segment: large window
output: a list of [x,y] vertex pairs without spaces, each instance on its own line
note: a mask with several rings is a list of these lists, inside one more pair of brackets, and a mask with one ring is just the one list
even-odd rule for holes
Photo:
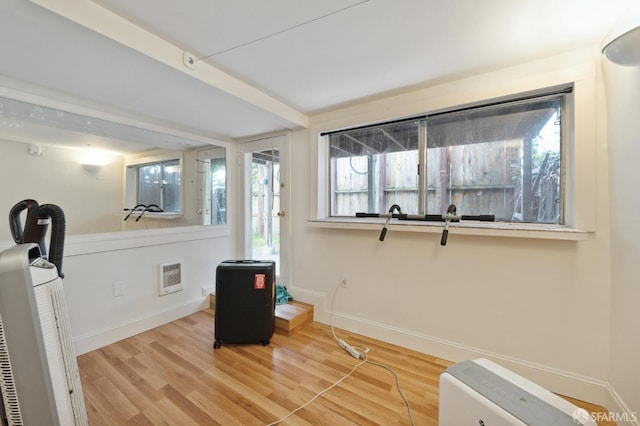
[[569,90],[558,93],[435,114],[399,121],[328,133],[330,152],[330,210],[332,216],[352,216],[357,212],[386,212],[392,204],[399,204],[406,214],[445,214],[448,204],[455,204],[460,215],[494,214],[497,221],[536,223],[563,224],[563,115]]

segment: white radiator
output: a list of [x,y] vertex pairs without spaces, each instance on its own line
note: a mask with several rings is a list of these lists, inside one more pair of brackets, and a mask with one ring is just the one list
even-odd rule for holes
[[480,359],[457,363],[444,371],[440,377],[439,404],[439,426],[477,425],[482,426],[569,426],[583,425],[588,426],[596,426],[596,423],[586,410],[582,409],[526,379],[486,359]]
[[70,327],[62,280],[58,278],[56,266],[42,259],[37,244],[21,244],[0,253],[0,384],[4,415],[9,425],[84,425],[88,424],[77,362],[70,333]]

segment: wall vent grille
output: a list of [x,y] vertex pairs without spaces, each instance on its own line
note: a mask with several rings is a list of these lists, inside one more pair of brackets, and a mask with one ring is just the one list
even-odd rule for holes
[[159,295],[164,295],[178,291],[183,289],[182,274],[182,262],[172,262],[159,265]]

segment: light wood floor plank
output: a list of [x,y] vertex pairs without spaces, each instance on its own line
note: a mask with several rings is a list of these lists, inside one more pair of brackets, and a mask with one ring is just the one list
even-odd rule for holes
[[[359,361],[351,357],[335,343],[330,327],[316,323],[308,324],[290,336],[275,333],[269,345],[224,345],[219,349],[213,350],[213,310],[208,309],[78,357],[89,420],[92,426],[137,425],[264,425],[282,418],[349,373]],[[284,425],[334,425],[349,424],[372,425],[410,425],[407,409],[397,390],[394,376],[385,369],[367,362],[358,368],[351,376],[285,421]],[[438,381],[440,373],[450,365],[448,361],[347,332],[336,330],[340,337],[355,346],[370,348],[369,359],[386,365],[399,375],[402,390],[410,402],[416,425],[437,425],[438,409]],[[572,401],[591,412],[603,408]]]
[[143,410],[150,405],[156,402],[163,396],[161,392],[157,391],[142,378],[132,370],[129,367],[126,363],[119,359],[112,359],[109,361],[102,357],[102,353],[98,353],[99,357],[96,360],[101,369],[103,376],[120,391],[127,400],[139,410]]

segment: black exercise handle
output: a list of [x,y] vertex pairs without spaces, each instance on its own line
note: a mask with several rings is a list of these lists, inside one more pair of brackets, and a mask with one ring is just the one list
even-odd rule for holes
[[462,215],[461,218],[463,220],[487,221],[491,222],[495,221],[495,215]]
[[[358,212],[354,215],[358,218],[388,218],[389,214],[372,213]],[[406,220],[406,219],[408,215],[403,213],[401,214],[395,213],[390,216],[393,218]]]
[[446,216],[433,214],[419,215],[415,215],[405,214],[398,218],[401,220],[424,221],[434,221],[441,222],[445,221]]
[[411,215],[405,214],[398,217],[401,220],[424,221],[444,222],[448,220],[452,222],[458,222],[461,220],[490,221],[492,222],[496,220],[494,215],[469,215],[455,216],[449,217],[446,215],[429,214],[423,215]]
[[388,213],[392,214],[395,210],[396,211],[400,214],[402,214],[402,212],[401,208],[398,204],[394,204],[389,208]]
[[387,231],[387,227],[384,227],[381,232],[379,239],[380,241],[384,241]]
[[448,235],[448,231],[449,230],[445,229],[442,234],[440,245],[445,246],[447,242]]
[[373,213],[357,212],[356,215],[356,217],[373,217],[377,218],[381,217],[385,217],[388,215],[384,215],[377,213]]
[[124,211],[128,211],[129,213],[124,217],[124,221],[127,221],[132,214],[139,208],[141,207],[146,208],[147,206],[143,204],[138,204],[131,209],[129,209],[125,208]]

